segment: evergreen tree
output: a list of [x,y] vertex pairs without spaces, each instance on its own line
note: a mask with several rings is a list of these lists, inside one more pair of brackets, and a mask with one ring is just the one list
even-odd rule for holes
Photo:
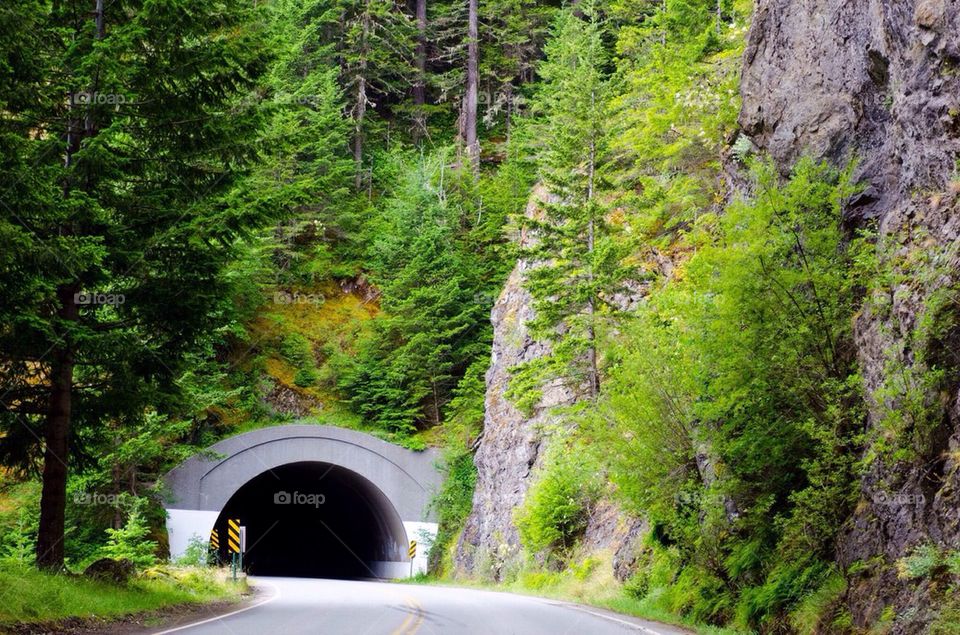
[[258,148],[258,164],[244,180],[235,195],[239,205],[258,205],[280,218],[279,224],[259,238],[258,245],[273,254],[274,281],[282,284],[295,282],[288,273],[307,275],[314,270],[322,270],[329,260],[331,251],[338,245],[348,242],[358,228],[351,185],[356,171],[347,146],[353,128],[344,116],[345,101],[338,83],[339,70],[331,60],[326,46],[319,40],[316,15],[320,4],[315,0],[286,0],[273,9],[272,32],[278,57],[267,79],[264,97],[255,99],[267,120]]
[[372,128],[367,109],[379,106],[383,109],[386,101],[401,99],[416,81],[414,64],[415,24],[392,0],[333,0],[333,4],[321,15],[328,28],[336,27],[328,36],[335,59],[340,64],[341,85],[346,96],[348,113],[353,123],[352,148],[355,165],[355,190],[360,191],[369,168],[364,163],[364,146]]
[[340,384],[360,413],[389,430],[409,433],[419,423],[437,424],[456,383],[473,361],[486,352],[486,306],[476,298],[482,283],[482,266],[469,248],[464,228],[469,213],[453,196],[441,179],[444,156],[426,161],[404,177],[397,191],[385,203],[381,214],[368,231],[374,238],[370,253],[373,269],[372,279],[382,291],[381,304],[384,314],[372,322],[369,332],[361,338],[355,360],[345,363]]
[[477,125],[479,85],[479,5],[478,0],[468,0],[467,47],[467,60],[463,104],[461,112],[461,138],[464,148],[467,162],[475,178],[479,175],[480,146],[477,134]]
[[534,81],[537,62],[541,56],[551,18],[557,9],[538,0],[483,0],[479,7],[481,23],[484,27],[481,31],[480,81],[484,123],[487,128],[496,128],[502,120],[504,134],[509,142],[513,120],[522,112],[523,98],[522,87]]
[[547,376],[562,376],[585,388],[589,397],[595,397],[600,389],[596,346],[599,312],[605,308],[605,299],[615,290],[621,273],[610,227],[598,195],[598,169],[606,148],[605,125],[608,85],[604,73],[605,55],[601,20],[595,4],[589,1],[559,14],[553,36],[546,49],[547,58],[538,71],[544,80],[534,103],[534,137],[544,142],[534,150],[538,152],[540,176],[552,198],[542,203],[543,217],[521,219],[534,236],[533,244],[526,249],[526,256],[537,264],[528,273],[528,286],[535,300],[536,317],[529,326],[535,335],[553,342],[552,356],[518,367],[512,389],[514,396],[524,395],[522,406],[529,407],[536,401],[536,388]]
[[235,237],[263,221],[260,207],[231,207],[225,199],[234,175],[251,157],[249,140],[258,128],[258,117],[236,99],[264,69],[265,59],[257,34],[256,13],[247,2],[188,0],[179,3],[88,0],[67,0],[31,4],[30,29],[16,54],[5,56],[13,71],[0,128],[6,147],[15,148],[2,165],[0,253],[4,253],[0,289],[7,299],[0,311],[0,371],[5,389],[2,400],[3,456],[10,463],[36,462],[42,444],[43,486],[37,553],[37,564],[54,569],[62,567],[67,474],[73,448],[82,444],[84,433],[109,420],[138,419],[146,404],[163,404],[179,391],[176,381],[188,356],[222,320],[221,305],[229,289],[219,274],[231,255]]

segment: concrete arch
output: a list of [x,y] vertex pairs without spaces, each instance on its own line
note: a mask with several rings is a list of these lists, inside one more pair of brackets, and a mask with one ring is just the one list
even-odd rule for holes
[[[351,489],[366,506],[374,510],[379,523],[390,527],[388,543],[378,548],[388,559],[376,563],[376,574],[382,577],[400,577],[411,573],[410,561],[405,548],[408,540],[417,540],[420,545],[413,563],[413,572],[426,570],[426,542],[435,535],[437,526],[429,508],[430,500],[439,487],[441,478],[436,466],[438,458],[435,450],[416,452],[391,444],[367,434],[347,429],[312,424],[291,424],[258,429],[225,439],[187,460],[164,477],[171,558],[184,553],[194,535],[206,540],[224,508],[249,484],[270,474],[278,479],[277,496],[282,491],[281,478],[297,465],[316,465],[320,481],[332,470],[340,477],[327,480],[351,483],[340,490]],[[396,528],[395,518],[402,522],[403,536]]]

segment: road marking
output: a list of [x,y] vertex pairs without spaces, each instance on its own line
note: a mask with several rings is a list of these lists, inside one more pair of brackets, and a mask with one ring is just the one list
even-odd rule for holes
[[649,635],[664,635],[664,633],[644,626],[636,623],[621,619],[602,613],[596,612],[575,604],[559,603],[555,603],[555,605],[568,607],[591,615],[627,626],[640,631]]
[[213,622],[265,605],[279,598],[280,594],[279,590],[275,585],[264,582],[260,583],[272,587],[274,592],[269,598],[255,604],[221,615],[200,621],[166,630],[156,633],[151,635],[165,635],[185,630]]
[[424,619],[423,608],[415,598],[407,596],[406,601],[407,607],[413,611],[406,618],[397,629],[393,631],[392,635],[414,635],[423,623]]
[[414,635],[418,631],[424,620],[425,616],[422,605],[415,598],[411,598],[416,610],[417,614],[417,618],[415,624],[411,628],[407,635]]

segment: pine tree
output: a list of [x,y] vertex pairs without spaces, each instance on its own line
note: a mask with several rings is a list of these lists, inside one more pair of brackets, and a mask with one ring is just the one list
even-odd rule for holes
[[353,123],[352,148],[355,165],[355,189],[360,192],[369,169],[364,162],[365,143],[373,127],[368,116],[368,110],[379,105],[383,108],[385,101],[401,99],[416,81],[414,61],[415,23],[391,0],[333,0],[332,6],[321,15],[327,26],[327,38],[341,70],[341,85],[347,99],[348,113]]
[[542,203],[543,218],[526,218],[521,221],[536,235],[535,243],[526,250],[526,256],[537,265],[528,273],[528,286],[535,300],[536,319],[529,325],[535,335],[553,342],[552,356],[518,368],[512,393],[536,395],[536,388],[547,375],[570,378],[592,398],[598,394],[600,381],[596,348],[599,313],[607,307],[606,300],[615,288],[621,275],[619,260],[598,194],[598,171],[606,146],[604,113],[609,85],[603,71],[606,58],[602,37],[602,25],[596,5],[589,1],[559,15],[546,50],[547,58],[538,71],[544,80],[535,100],[534,138],[545,140],[539,151],[540,177],[555,201]]
[[11,463],[37,462],[42,439],[43,486],[36,560],[41,567],[62,568],[67,475],[73,450],[102,422],[141,418],[145,405],[171,401],[186,357],[222,321],[221,306],[229,288],[219,274],[230,257],[236,237],[262,221],[262,209],[230,207],[225,199],[235,174],[251,157],[251,136],[257,132],[258,118],[236,98],[264,69],[266,59],[257,36],[256,13],[247,2],[191,0],[175,3],[87,0],[33,3],[21,49],[6,58],[14,67],[0,133],[13,150],[0,166],[4,188],[0,193],[0,248],[4,261],[0,290],[8,300],[0,310],[0,373],[5,387],[0,414],[3,459]]
[[482,266],[469,248],[467,211],[446,191],[459,186],[440,181],[446,155],[427,159],[404,176],[397,190],[383,204],[383,209],[368,234],[375,238],[368,255],[373,269],[372,280],[382,290],[381,303],[383,314],[373,321],[366,336],[361,338],[356,358],[344,364],[340,385],[360,413],[389,430],[409,433],[419,423],[437,424],[456,384],[473,361],[485,353],[486,307],[476,300],[482,277]]
[[253,97],[267,120],[258,149],[258,165],[245,178],[235,194],[239,205],[256,205],[279,217],[279,223],[257,241],[264,251],[272,251],[278,282],[287,282],[285,274],[290,270],[310,269],[310,260],[322,261],[324,253],[337,244],[347,242],[356,230],[351,185],[355,176],[354,163],[347,149],[353,126],[344,116],[345,100],[338,84],[339,70],[330,59],[330,52],[317,35],[317,15],[322,3],[312,0],[287,0],[274,8],[272,19],[273,47],[279,53],[267,81],[262,98]]
[[512,122],[522,111],[523,98],[522,87],[535,79],[536,63],[541,56],[551,18],[557,9],[536,0],[483,0],[479,7],[481,24],[485,25],[481,32],[480,80],[483,111],[482,119],[486,128],[493,128],[503,122],[505,136],[509,142]]
[[475,179],[479,176],[480,148],[477,132],[477,125],[479,90],[479,11],[478,0],[468,0],[467,47],[467,55],[464,94],[461,115],[461,135],[467,161]]

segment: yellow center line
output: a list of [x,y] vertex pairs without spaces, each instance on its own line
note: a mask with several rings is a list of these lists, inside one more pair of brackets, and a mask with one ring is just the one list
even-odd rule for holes
[[415,598],[407,596],[406,601],[406,605],[412,611],[403,622],[391,635],[414,635],[423,623],[424,619],[423,608]]
[[[415,613],[409,613],[399,627],[392,632],[392,635],[402,635],[415,617]],[[407,605],[410,608],[412,608],[408,600]]]

